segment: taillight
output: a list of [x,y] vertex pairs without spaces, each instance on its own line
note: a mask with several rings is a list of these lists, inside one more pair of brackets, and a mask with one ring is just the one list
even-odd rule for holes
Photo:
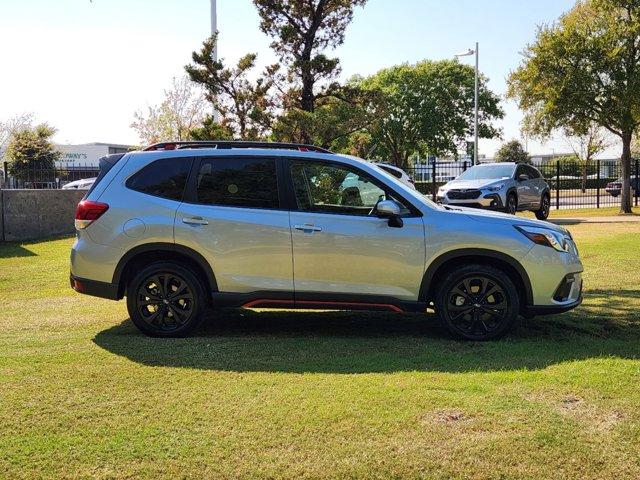
[[75,228],[79,230],[86,228],[106,212],[110,206],[108,204],[87,200],[83,200],[77,205],[75,217]]

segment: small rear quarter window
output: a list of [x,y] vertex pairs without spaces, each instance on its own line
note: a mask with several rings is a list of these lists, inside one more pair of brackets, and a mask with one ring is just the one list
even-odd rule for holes
[[172,200],[181,201],[183,196],[192,161],[190,158],[166,158],[152,162],[143,168],[127,180],[126,184],[127,188],[147,194]]

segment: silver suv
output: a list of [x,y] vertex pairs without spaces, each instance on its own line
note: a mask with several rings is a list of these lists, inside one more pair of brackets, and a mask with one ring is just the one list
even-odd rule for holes
[[97,180],[76,210],[77,237],[71,252],[71,286],[78,292],[116,300],[126,296],[129,315],[139,329],[151,336],[182,336],[196,328],[208,307],[285,308],[435,312],[453,336],[481,341],[501,336],[515,324],[518,316],[563,312],[580,305],[583,268],[571,235],[563,228],[544,222],[490,212],[438,205],[370,163],[307,146],[268,143],[206,142],[156,144],[142,151],[104,157]]
[[473,166],[456,178],[440,188],[437,194],[438,201],[444,204],[492,209],[514,214],[518,211],[527,210],[533,211],[538,219],[544,220],[548,218],[550,207],[550,190],[549,186],[538,170],[530,165],[505,162],[503,163],[490,163]]

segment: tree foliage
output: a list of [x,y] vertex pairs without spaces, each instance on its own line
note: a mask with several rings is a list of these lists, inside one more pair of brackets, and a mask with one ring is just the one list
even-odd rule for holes
[[509,96],[518,100],[520,106],[527,114],[526,123],[530,131],[543,135],[559,128],[584,129],[591,121],[620,137],[623,145],[622,156],[623,188],[621,198],[621,212],[631,212],[630,177],[631,140],[640,122],[640,19],[640,2],[636,0],[582,0],[555,23],[540,28],[535,42],[526,48],[524,63],[509,77]]
[[[372,125],[368,127],[370,146],[359,145],[360,149],[375,149],[375,156],[390,161],[402,168],[406,168],[409,157],[415,153],[441,155],[449,154],[456,155],[459,146],[473,133],[474,89],[475,69],[455,61],[423,61],[413,65],[401,65],[385,69],[362,81],[362,88],[375,94],[368,106],[368,111],[373,117]],[[479,137],[484,138],[494,138],[501,133],[491,124],[494,119],[503,117],[503,112],[499,105],[499,98],[487,88],[487,78],[481,77],[479,89]]]
[[207,104],[202,91],[192,82],[187,77],[178,79],[174,78],[170,89],[164,91],[164,100],[158,105],[148,107],[146,112],[136,111],[131,127],[136,130],[142,143],[151,144],[162,141],[175,140],[186,140],[191,129],[201,124],[204,118]]
[[[55,147],[51,140],[56,131],[55,129],[46,124],[41,124],[34,127],[25,127],[13,132],[7,146],[6,157],[9,161],[8,168],[10,175],[21,180],[29,180],[35,170],[44,172],[50,171],[54,168],[55,162],[60,158],[60,153]],[[37,176],[43,180],[50,180],[41,175]]]
[[318,93],[316,87],[319,82],[333,80],[339,72],[339,59],[326,57],[324,50],[340,46],[344,41],[346,28],[352,20],[354,8],[365,4],[367,0],[253,0],[261,19],[260,29],[274,39],[270,45],[288,67],[288,79],[292,84],[288,97],[293,102],[290,106],[308,112],[314,112]]
[[0,121],[0,160],[13,134],[18,131],[25,128],[29,128],[33,125],[34,119],[34,115],[31,113],[24,113],[13,116],[5,121]]
[[268,66],[265,71],[254,80],[250,79],[256,66],[257,55],[252,53],[243,56],[234,67],[227,68],[221,60],[213,61],[213,52],[217,39],[217,35],[213,35],[204,42],[201,50],[192,54],[193,63],[185,67],[190,79],[205,88],[206,96],[220,116],[220,124],[228,131],[232,132],[234,138],[245,140],[253,140],[263,138],[270,130],[274,113],[274,104],[273,89],[278,76],[279,65]]
[[496,161],[503,162],[528,163],[531,162],[529,154],[519,140],[511,140],[511,141],[504,143],[497,151],[495,155]]
[[579,130],[567,128],[564,129],[565,140],[572,150],[580,173],[582,177],[582,191],[585,192],[588,178],[587,177],[595,173],[594,158],[608,148],[611,144],[611,136],[605,129],[592,122]]

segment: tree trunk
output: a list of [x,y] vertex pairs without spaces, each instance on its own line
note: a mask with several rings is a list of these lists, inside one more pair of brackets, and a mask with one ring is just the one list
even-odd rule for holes
[[631,148],[632,132],[628,132],[624,131],[622,136],[623,150],[621,161],[622,167],[622,179],[621,202],[621,206],[620,213],[632,213],[631,206],[630,181],[631,167]]
[[588,179],[589,162],[588,158],[583,165],[582,178],[582,193],[586,193],[586,187]]

